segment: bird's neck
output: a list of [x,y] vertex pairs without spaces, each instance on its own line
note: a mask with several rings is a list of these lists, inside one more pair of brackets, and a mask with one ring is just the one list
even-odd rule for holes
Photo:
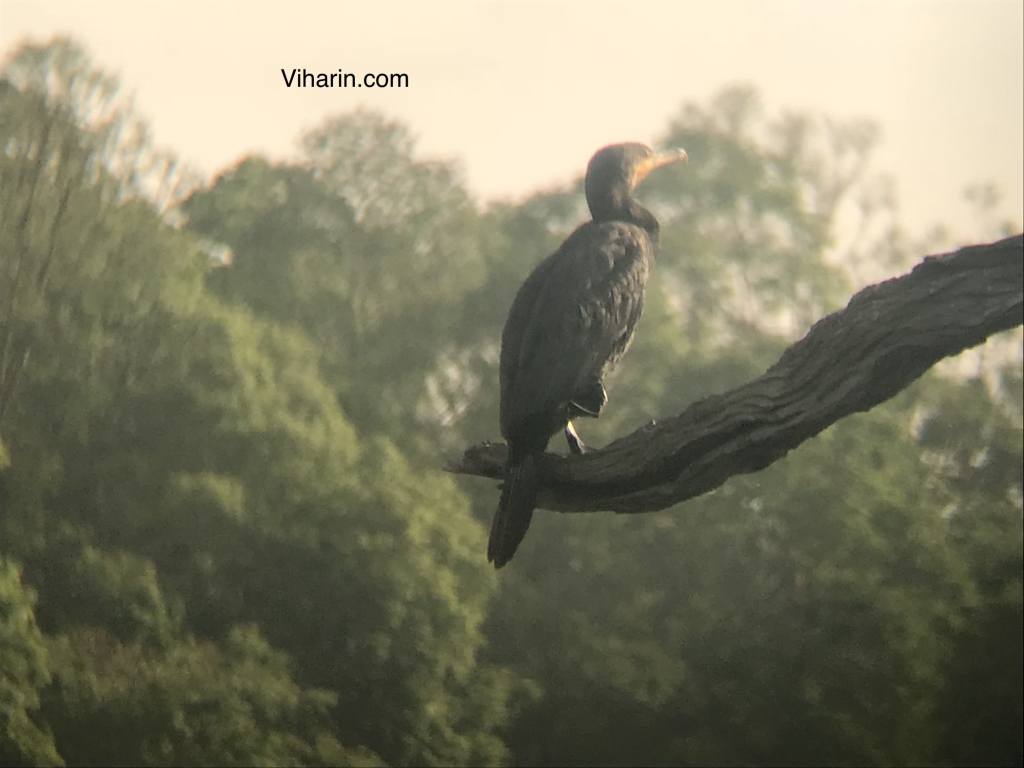
[[594,221],[598,223],[604,222],[617,221],[633,224],[646,230],[653,244],[657,242],[659,231],[659,223],[652,213],[645,208],[633,197],[627,196],[612,196],[598,205],[591,205],[591,213]]

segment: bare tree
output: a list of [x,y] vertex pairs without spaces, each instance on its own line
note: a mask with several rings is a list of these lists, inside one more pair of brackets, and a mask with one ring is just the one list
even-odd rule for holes
[[[899,393],[940,360],[983,342],[989,335],[1021,325],[1024,320],[1024,236],[1018,235],[990,244],[965,247],[954,252],[927,257],[908,274],[865,288],[853,296],[846,308],[821,319],[762,376],[734,390],[704,398],[673,418],[651,423],[601,449],[578,456],[543,455],[538,466],[541,489],[537,507],[570,512],[609,510],[624,513],[655,511],[708,492],[735,475],[759,471],[846,415],[867,410]],[[494,478],[503,477],[506,445],[485,443],[468,448],[460,462],[448,468],[451,472]]]

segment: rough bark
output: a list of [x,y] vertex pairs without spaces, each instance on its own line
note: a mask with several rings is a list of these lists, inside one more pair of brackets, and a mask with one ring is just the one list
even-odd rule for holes
[[[540,490],[537,507],[572,512],[608,510],[629,513],[660,510],[718,487],[734,475],[759,471],[848,414],[867,410],[899,393],[938,361],[982,342],[992,334],[1021,325],[1024,318],[1024,236],[1018,235],[990,244],[966,247],[950,253],[927,257],[908,274],[860,290],[844,309],[822,318],[762,376],[729,392],[706,397],[672,418],[652,423],[597,450],[578,456],[543,455],[538,463]],[[501,479],[506,455],[505,444],[485,443],[470,447],[450,472]]]

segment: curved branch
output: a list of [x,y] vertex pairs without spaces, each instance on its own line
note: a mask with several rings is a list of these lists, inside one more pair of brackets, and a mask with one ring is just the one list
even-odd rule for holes
[[[1018,235],[991,244],[965,247],[951,253],[927,257],[908,274],[865,288],[853,296],[846,308],[821,319],[762,376],[729,392],[703,398],[675,417],[648,425],[597,450],[578,456],[543,455],[538,465],[541,488],[538,507],[573,512],[607,510],[628,513],[660,510],[718,487],[734,475],[761,470],[847,414],[869,409],[899,393],[938,361],[983,342],[989,335],[1021,325],[1024,318],[1024,236]],[[496,478],[504,476],[505,444],[484,443],[469,448],[450,472]]]

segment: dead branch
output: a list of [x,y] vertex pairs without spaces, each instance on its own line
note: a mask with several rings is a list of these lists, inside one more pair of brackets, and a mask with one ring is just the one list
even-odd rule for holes
[[[660,510],[718,487],[734,475],[759,471],[846,415],[867,410],[899,393],[938,361],[983,342],[989,335],[1021,325],[1024,318],[1024,236],[1018,235],[991,244],[965,247],[951,253],[927,257],[908,274],[860,290],[844,309],[822,318],[762,376],[729,392],[703,398],[675,417],[648,425],[597,450],[576,457],[544,453],[539,464],[541,491],[538,507],[573,512],[608,510],[630,513]],[[485,443],[470,447],[450,472],[501,479],[506,453],[505,444]]]

